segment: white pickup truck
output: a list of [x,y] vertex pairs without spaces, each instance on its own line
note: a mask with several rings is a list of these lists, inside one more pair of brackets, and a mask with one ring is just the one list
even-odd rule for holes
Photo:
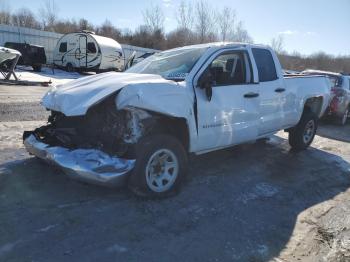
[[280,130],[289,131],[289,144],[296,150],[302,150],[310,146],[316,132],[318,119],[324,112],[329,102],[330,84],[327,78],[320,76],[298,76],[284,77],[277,56],[268,46],[234,43],[212,43],[201,45],[187,46],[158,53],[144,60],[123,73],[110,72],[82,78],[52,89],[44,97],[41,104],[52,112],[47,125],[24,133],[23,138],[25,146],[31,154],[60,166],[69,175],[78,179],[104,185],[115,186],[127,183],[134,193],[148,197],[164,197],[177,191],[186,174],[187,158],[189,153],[201,154],[270,136]]

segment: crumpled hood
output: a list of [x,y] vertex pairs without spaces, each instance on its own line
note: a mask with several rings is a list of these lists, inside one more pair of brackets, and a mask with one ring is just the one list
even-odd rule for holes
[[81,78],[53,88],[45,94],[42,100],[42,105],[48,109],[61,112],[67,116],[73,116],[84,115],[90,107],[124,87],[131,85],[141,84],[160,83],[175,85],[177,84],[173,81],[167,80],[158,75],[127,73],[108,72],[108,73],[99,74]]

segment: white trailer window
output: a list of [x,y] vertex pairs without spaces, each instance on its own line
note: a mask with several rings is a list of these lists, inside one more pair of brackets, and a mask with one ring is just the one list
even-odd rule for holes
[[95,53],[97,52],[95,43],[91,42],[88,42],[87,49],[87,53]]
[[62,53],[67,52],[67,42],[63,42],[60,44],[59,51],[60,52]]

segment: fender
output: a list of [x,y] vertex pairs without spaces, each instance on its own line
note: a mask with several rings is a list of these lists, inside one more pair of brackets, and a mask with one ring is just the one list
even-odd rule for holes
[[[194,95],[191,89],[187,88],[184,82],[177,85],[167,86],[161,83],[143,84],[136,84],[128,86],[120,91],[116,98],[116,105],[118,110],[132,107],[156,113],[174,118],[181,118],[186,120],[189,134],[189,147],[190,151],[193,151],[195,147],[194,143],[197,141],[197,134],[195,120],[195,113],[193,110],[193,103]],[[151,85],[148,89],[147,85]]]

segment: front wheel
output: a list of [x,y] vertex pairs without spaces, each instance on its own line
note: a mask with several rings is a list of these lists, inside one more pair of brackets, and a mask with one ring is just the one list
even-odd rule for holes
[[314,113],[309,110],[303,112],[303,114],[299,122],[294,128],[290,130],[289,135],[289,143],[293,149],[298,151],[306,149],[312,142],[316,133],[318,124],[318,118]]
[[171,136],[159,134],[142,138],[136,147],[135,153],[136,159],[135,167],[132,171],[129,181],[129,187],[136,195],[148,198],[161,198],[168,197],[176,193],[184,179],[187,168],[187,155],[181,143],[175,138]]

